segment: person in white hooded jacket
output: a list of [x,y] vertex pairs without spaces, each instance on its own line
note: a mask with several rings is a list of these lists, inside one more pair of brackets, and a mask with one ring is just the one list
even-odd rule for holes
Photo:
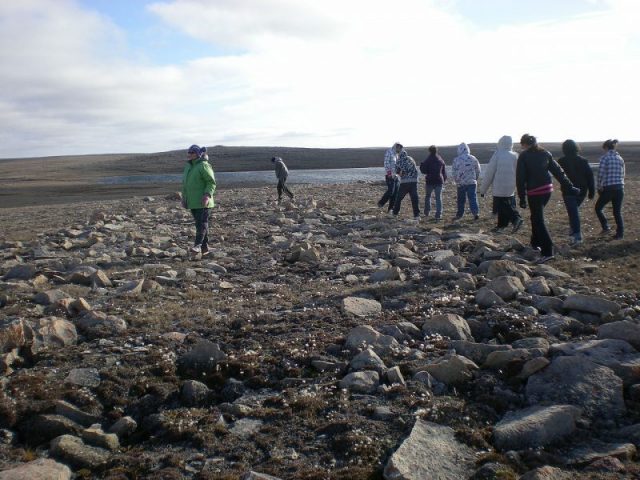
[[509,224],[513,225],[513,234],[523,225],[523,221],[516,207],[515,195],[516,181],[516,168],[518,155],[513,150],[513,142],[511,136],[502,136],[498,142],[496,151],[491,158],[485,170],[480,188],[481,195],[484,196],[490,187],[492,187],[493,200],[497,208],[498,220],[497,226],[492,230],[497,231],[506,228]]
[[468,197],[471,213],[476,221],[479,217],[479,207],[477,199],[477,184],[480,173],[480,166],[476,157],[470,154],[470,150],[466,143],[462,142],[457,149],[458,156],[454,158],[452,165],[452,172],[457,188],[457,213],[454,220],[460,220],[464,214],[466,200]]

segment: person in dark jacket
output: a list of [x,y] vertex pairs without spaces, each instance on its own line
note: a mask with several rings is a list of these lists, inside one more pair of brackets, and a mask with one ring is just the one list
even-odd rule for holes
[[294,197],[294,195],[289,189],[286,185],[287,178],[289,173],[286,165],[281,157],[272,157],[271,161],[274,163],[275,169],[275,174],[278,181],[277,187],[278,199],[278,205],[281,201],[283,192],[286,193],[292,200]]
[[443,186],[447,179],[445,163],[442,157],[438,154],[437,147],[432,145],[428,148],[429,155],[420,165],[420,171],[425,175],[426,189],[424,215],[428,217],[431,210],[431,195],[434,194],[436,207],[435,220],[437,222],[442,218],[442,194]]
[[543,263],[553,258],[553,243],[545,223],[544,214],[544,208],[550,199],[553,188],[551,174],[566,188],[569,194],[578,195],[580,190],[575,188],[560,166],[548,151],[539,146],[535,137],[525,133],[521,138],[522,151],[517,160],[516,175],[516,186],[521,208],[527,208],[527,200],[529,205],[531,224],[531,246],[540,250],[541,256],[537,263]]
[[580,245],[583,241],[579,211],[580,206],[588,195],[588,199],[593,199],[595,194],[594,175],[587,159],[579,155],[580,150],[578,145],[574,140],[568,139],[562,145],[563,157],[557,161],[562,168],[575,187],[580,189],[580,193],[577,195],[570,194],[568,188],[564,185],[561,187],[563,196],[563,200],[568,214],[571,232],[570,235],[570,242],[574,245]]

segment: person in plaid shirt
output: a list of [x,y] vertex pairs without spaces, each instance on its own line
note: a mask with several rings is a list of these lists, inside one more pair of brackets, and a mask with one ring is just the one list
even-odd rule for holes
[[399,155],[403,150],[403,145],[399,143],[396,143],[386,151],[384,159],[385,177],[385,181],[387,186],[387,190],[378,202],[378,207],[382,208],[388,201],[388,212],[392,211],[399,188],[399,180],[396,175],[396,163]]
[[610,202],[612,203],[614,217],[616,224],[616,231],[614,239],[622,239],[624,235],[624,224],[622,216],[622,206],[624,195],[624,185],[625,167],[623,159],[616,150],[618,139],[613,140],[609,139],[604,142],[602,148],[607,152],[600,159],[597,184],[599,195],[595,205],[595,211],[602,227],[602,234],[606,234],[611,231],[607,220],[603,212],[604,207]]

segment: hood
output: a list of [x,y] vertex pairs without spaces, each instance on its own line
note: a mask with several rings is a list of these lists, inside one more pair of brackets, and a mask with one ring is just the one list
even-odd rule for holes
[[466,154],[470,154],[470,150],[467,144],[463,142],[457,148],[457,152],[458,156],[464,155]]
[[498,142],[498,149],[500,150],[504,150],[511,151],[513,147],[513,141],[511,136],[505,135],[500,138]]
[[564,141],[562,145],[562,150],[565,157],[576,157],[578,154],[579,149],[577,143],[574,141],[569,139],[569,140]]

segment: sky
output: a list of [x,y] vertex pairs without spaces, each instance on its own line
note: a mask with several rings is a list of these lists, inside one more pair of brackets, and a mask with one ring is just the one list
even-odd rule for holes
[[503,135],[535,134],[541,141],[598,141],[614,137],[622,140],[640,140],[637,117],[640,110],[640,0],[257,0],[0,0],[0,158],[79,154],[155,152],[185,148],[192,144],[215,145],[315,147],[380,147],[399,141],[406,145],[452,144],[495,141]]

